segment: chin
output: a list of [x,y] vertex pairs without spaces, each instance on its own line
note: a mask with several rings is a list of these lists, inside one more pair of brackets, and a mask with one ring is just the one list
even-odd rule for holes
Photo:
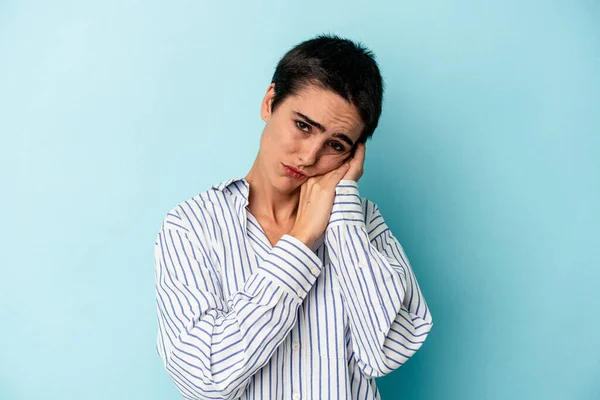
[[284,175],[273,181],[272,181],[274,185],[279,192],[286,193],[290,193],[296,191],[301,185],[301,184],[305,182],[304,180],[297,180],[286,175]]
[[304,180],[306,179],[297,179],[290,177],[286,175],[284,175],[280,178],[281,186],[289,188],[294,188],[299,186],[306,181]]

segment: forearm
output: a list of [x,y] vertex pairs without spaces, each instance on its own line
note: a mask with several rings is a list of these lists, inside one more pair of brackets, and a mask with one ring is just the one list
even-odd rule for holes
[[375,205],[371,202],[361,200],[356,182],[342,181],[336,191],[336,199],[326,237],[332,268],[338,279],[348,312],[353,348],[363,372],[372,376],[381,376],[398,367],[420,347],[432,325],[430,314],[403,249],[388,229]]
[[[191,254],[199,254],[201,249],[192,253],[188,248],[193,244],[182,231],[164,230],[159,237],[156,253],[157,277],[156,295],[159,324],[158,350],[173,381],[181,392],[189,398],[206,399],[222,398],[226,399],[239,397],[255,372],[264,366],[294,325],[298,307],[312,286],[321,270],[320,259],[302,243],[293,237],[283,236],[269,255],[246,281],[242,288],[231,296],[227,302],[217,293],[184,283],[175,271],[182,265],[178,262]],[[207,268],[204,282],[214,278]]]

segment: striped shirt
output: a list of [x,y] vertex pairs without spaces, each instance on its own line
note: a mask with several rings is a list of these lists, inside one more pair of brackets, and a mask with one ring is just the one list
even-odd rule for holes
[[257,220],[248,209],[249,183],[243,178],[233,178],[222,182],[171,209],[165,216],[155,244],[156,299],[158,322],[156,349],[172,382],[185,399],[380,399],[375,379],[398,368],[421,347],[433,326],[432,318],[404,250],[386,224],[375,203],[360,196],[357,181],[343,180],[335,187],[335,199],[328,226],[320,238],[310,248],[292,235],[283,235],[273,247]]

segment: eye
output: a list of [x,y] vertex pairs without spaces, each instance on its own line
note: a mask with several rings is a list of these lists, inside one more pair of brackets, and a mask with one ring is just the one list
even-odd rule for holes
[[329,142],[333,145],[331,147],[335,149],[336,151],[341,152],[345,151],[345,148],[337,142]]
[[296,126],[301,130],[305,132],[309,132],[310,126],[307,124],[301,121],[294,121],[296,122]]

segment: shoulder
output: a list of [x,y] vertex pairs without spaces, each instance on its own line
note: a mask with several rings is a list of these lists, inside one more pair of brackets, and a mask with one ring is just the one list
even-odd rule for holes
[[370,199],[365,197],[361,197],[360,199],[363,210],[363,212],[365,216],[365,223],[368,225],[373,217],[375,216],[375,214],[379,212],[379,211],[378,207],[376,203]]
[[163,217],[161,229],[178,229],[187,231],[191,230],[194,225],[206,225],[209,219],[212,219],[216,209],[223,201],[227,201],[227,193],[223,191],[211,187],[178,203],[169,209]]
[[160,237],[167,234],[172,235],[177,233],[188,239],[194,244],[206,249],[214,246],[217,235],[214,233],[219,231],[220,214],[218,205],[226,200],[227,194],[222,191],[210,188],[178,203],[172,207],[164,214],[156,242],[160,242]]

